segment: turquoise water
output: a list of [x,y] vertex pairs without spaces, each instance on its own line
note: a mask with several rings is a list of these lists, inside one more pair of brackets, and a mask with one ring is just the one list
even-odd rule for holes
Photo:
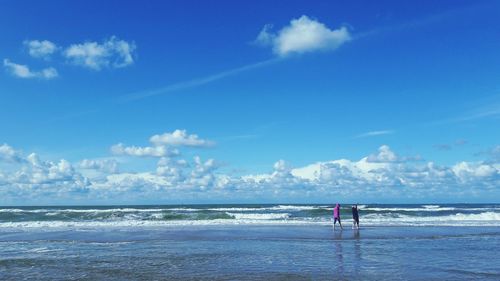
[[[3,208],[0,214],[0,280],[500,280],[500,264],[497,253],[500,248],[500,227],[493,214],[498,214],[498,205],[368,205],[361,208],[361,230],[350,229],[348,208],[343,210],[345,229],[334,231],[329,221],[330,207],[314,205],[288,206],[281,205],[243,206],[200,206],[47,207]],[[419,223],[410,223],[408,217],[423,218]],[[249,215],[234,216],[240,213]]]

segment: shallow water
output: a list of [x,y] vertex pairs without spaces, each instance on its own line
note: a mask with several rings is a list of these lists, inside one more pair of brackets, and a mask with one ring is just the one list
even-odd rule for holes
[[333,231],[332,226],[312,225],[204,225],[198,226],[154,227],[117,227],[78,229],[31,228],[27,229],[0,228],[0,280],[333,280],[500,280],[500,260],[496,258],[500,243],[500,227],[365,227],[358,231],[348,229]]

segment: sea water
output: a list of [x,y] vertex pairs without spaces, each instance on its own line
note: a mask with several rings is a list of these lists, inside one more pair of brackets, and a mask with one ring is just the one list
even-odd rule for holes
[[359,205],[361,230],[353,230],[349,204],[340,209],[344,231],[331,227],[332,205],[193,205],[171,206],[5,207],[0,208],[0,280],[333,280],[500,280],[500,274],[500,208],[500,204],[406,205]]

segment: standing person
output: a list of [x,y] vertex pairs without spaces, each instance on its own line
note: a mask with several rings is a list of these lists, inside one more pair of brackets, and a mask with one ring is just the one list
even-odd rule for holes
[[353,225],[352,229],[353,228],[359,229],[359,216],[357,204],[352,206]]
[[333,227],[335,231],[336,222],[338,221],[341,228],[343,231],[343,228],[341,224],[340,215],[340,204],[337,203],[333,210],[334,222],[334,223]]

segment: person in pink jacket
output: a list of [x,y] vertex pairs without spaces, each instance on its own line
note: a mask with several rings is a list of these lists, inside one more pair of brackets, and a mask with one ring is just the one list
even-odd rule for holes
[[333,210],[334,223],[333,227],[335,230],[336,222],[338,221],[341,228],[342,230],[343,228],[341,223],[340,214],[340,204],[337,203]]

